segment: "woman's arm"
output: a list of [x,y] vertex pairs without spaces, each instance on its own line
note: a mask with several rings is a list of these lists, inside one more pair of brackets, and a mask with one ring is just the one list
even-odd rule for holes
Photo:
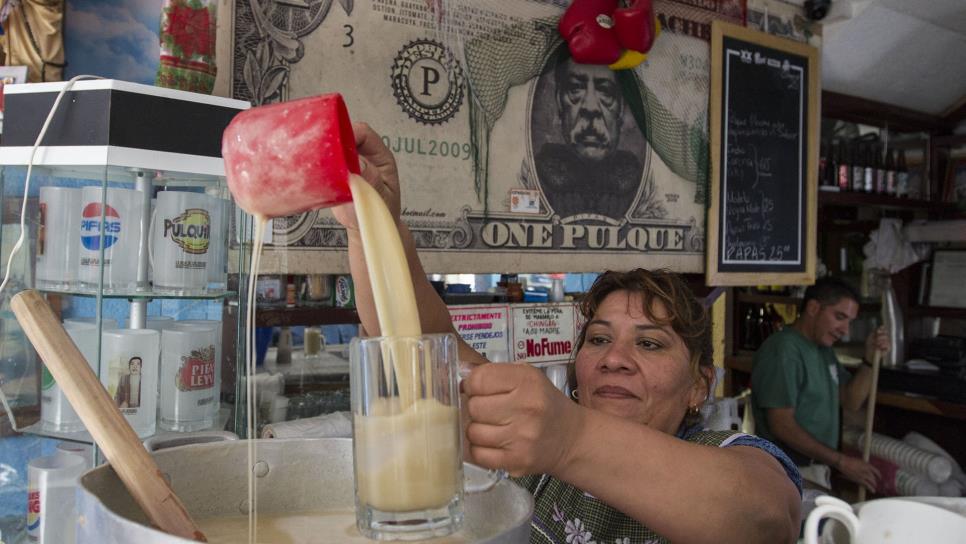
[[[353,127],[361,163],[363,167],[362,175],[382,196],[395,220],[408,262],[423,333],[456,332],[444,303],[430,284],[419,260],[412,235],[400,219],[400,191],[397,167],[393,156],[376,133],[365,123],[355,123]],[[380,332],[358,225],[352,203],[333,208],[334,217],[346,227],[348,242],[348,257],[355,290],[357,310],[364,329],[368,335],[378,336]],[[481,355],[470,347],[458,335],[460,360],[475,363],[485,362]]]
[[798,535],[800,495],[776,458],[756,448],[743,446],[719,448],[689,443],[643,425],[580,406],[566,399],[538,370],[527,365],[486,365],[474,369],[462,386],[469,397],[468,410],[472,421],[467,430],[471,460],[488,468],[505,468],[515,475],[547,473],[580,488],[674,542],[709,543],[794,542]]
[[795,542],[799,533],[801,499],[798,491],[778,461],[765,451],[750,446],[714,447],[686,442],[659,431],[597,411],[581,408],[585,413],[585,430],[577,439],[558,477],[584,490],[644,524],[673,542],[707,543],[770,543]]

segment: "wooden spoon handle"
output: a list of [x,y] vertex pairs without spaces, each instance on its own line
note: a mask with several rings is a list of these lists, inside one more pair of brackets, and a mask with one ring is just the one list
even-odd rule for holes
[[167,533],[202,542],[208,541],[195,524],[178,498],[163,477],[158,467],[84,358],[68,335],[43,297],[36,291],[24,290],[11,299],[11,307],[20,325],[54,378],[124,484],[152,523]]
[[[867,401],[866,416],[864,428],[862,456],[863,461],[868,462],[870,458],[872,431],[873,427],[879,375],[881,363],[882,355],[880,351],[876,350],[874,354],[872,371],[873,373],[872,381],[870,385],[870,393]],[[864,502],[866,495],[866,487],[860,484],[858,494],[858,502]]]

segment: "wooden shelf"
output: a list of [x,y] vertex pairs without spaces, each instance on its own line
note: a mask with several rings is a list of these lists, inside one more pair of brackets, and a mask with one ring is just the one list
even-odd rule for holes
[[827,90],[823,90],[821,94],[822,118],[837,119],[858,123],[873,124],[877,126],[888,125],[890,129],[899,132],[937,132],[947,127],[945,120],[941,117],[890,104],[880,102]]
[[818,206],[835,206],[858,207],[868,206],[889,209],[902,209],[940,211],[956,211],[951,204],[927,200],[909,199],[880,194],[855,192],[835,192],[819,191]]
[[760,293],[750,293],[736,292],[736,301],[741,302],[759,304],[771,303],[774,304],[779,304],[800,305],[802,298],[798,297],[783,295],[776,295]]
[[[778,295],[774,295],[759,293],[752,293],[736,292],[736,301],[745,303],[762,304],[768,303],[775,304],[783,304],[798,305],[803,301],[801,297]],[[879,309],[881,302],[877,299],[865,299],[860,302],[860,307],[864,309]]]
[[966,308],[941,307],[923,306],[912,306],[908,308],[908,316],[916,316],[937,317],[955,319],[966,319]]
[[878,391],[876,399],[876,405],[889,406],[905,410],[933,415],[937,415],[966,421],[966,404],[955,403],[901,392],[885,391]]
[[[106,289],[99,294],[103,299],[152,300],[217,300],[224,299],[231,300],[237,298],[237,293],[233,291],[227,291],[219,289],[213,289],[209,291],[196,293],[181,293],[172,291],[156,290],[110,290]],[[43,293],[48,294],[94,298],[98,297],[97,288],[56,289],[40,287],[36,289]]]
[[830,221],[823,221],[821,228],[823,232],[837,232],[851,233],[856,236],[866,237],[867,233],[871,232],[879,227],[880,221],[847,220],[843,219],[834,219]]
[[966,145],[966,134],[949,134],[951,135],[937,136],[933,136],[932,141],[933,145],[937,147],[955,147],[963,145]]
[[[936,415],[957,419],[966,420],[966,404],[961,404],[895,391],[878,391],[876,404],[925,414]],[[724,368],[750,374],[753,367],[753,356],[748,354],[725,357]]]
[[355,324],[360,322],[359,317],[355,309],[328,307],[298,307],[294,308],[258,308],[255,313],[256,327],[293,326],[307,326],[341,324]]

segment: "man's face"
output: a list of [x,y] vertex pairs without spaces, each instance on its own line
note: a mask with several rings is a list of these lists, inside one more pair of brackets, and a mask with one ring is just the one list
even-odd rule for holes
[[849,298],[843,298],[833,304],[821,305],[813,299],[808,303],[818,305],[813,328],[813,341],[822,346],[830,347],[849,332],[849,325],[857,315],[859,307],[857,302]]
[[586,160],[598,161],[606,158],[617,148],[623,106],[621,94],[613,71],[606,66],[577,64],[567,60],[568,68],[565,77],[560,80],[557,92],[564,138],[576,151],[579,156]]
[[140,374],[142,362],[140,358],[134,358],[129,361],[129,369],[131,374]]

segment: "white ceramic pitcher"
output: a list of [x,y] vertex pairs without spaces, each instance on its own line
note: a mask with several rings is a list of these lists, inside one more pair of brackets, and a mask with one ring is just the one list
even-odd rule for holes
[[804,530],[804,544],[819,544],[819,523],[824,518],[832,518],[841,522],[847,529],[851,544],[886,544],[901,543],[966,544],[966,518],[956,513],[931,505],[899,499],[882,499],[869,502],[861,506],[857,516],[848,503],[829,496],[823,496],[816,499],[816,507],[808,516]]

